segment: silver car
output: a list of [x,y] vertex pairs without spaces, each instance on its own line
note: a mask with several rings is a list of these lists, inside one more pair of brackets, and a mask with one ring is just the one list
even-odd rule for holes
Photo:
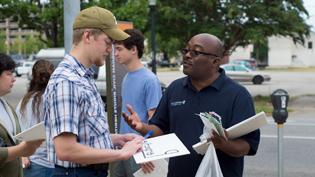
[[271,79],[269,75],[256,71],[254,71],[242,65],[230,64],[225,64],[220,66],[225,70],[227,76],[228,76],[232,79],[239,82],[251,82],[254,84],[261,84],[266,81],[270,81]]

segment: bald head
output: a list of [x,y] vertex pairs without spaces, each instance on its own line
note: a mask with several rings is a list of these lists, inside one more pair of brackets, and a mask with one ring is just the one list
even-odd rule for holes
[[202,34],[198,34],[192,37],[190,41],[195,41],[201,45],[204,49],[204,50],[209,52],[215,54],[221,58],[223,57],[224,47],[223,49],[223,44],[220,39],[213,35],[206,33],[200,33]]

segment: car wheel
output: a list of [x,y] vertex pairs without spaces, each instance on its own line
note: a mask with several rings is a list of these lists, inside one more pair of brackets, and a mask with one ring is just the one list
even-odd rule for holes
[[259,76],[255,76],[252,81],[253,83],[253,84],[257,85],[262,84],[263,80],[264,80],[263,77],[258,75]]
[[16,73],[16,77],[21,77],[23,75],[19,74],[17,73],[19,72],[14,72]]

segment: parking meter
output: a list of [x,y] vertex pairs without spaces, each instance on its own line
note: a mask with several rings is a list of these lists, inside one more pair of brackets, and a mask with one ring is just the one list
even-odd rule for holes
[[277,124],[281,124],[285,123],[288,116],[287,106],[288,106],[289,97],[288,92],[282,89],[276,89],[271,95],[271,101],[274,108],[272,115],[274,119]]
[[271,95],[271,101],[274,108],[272,115],[274,119],[277,124],[278,136],[278,177],[283,177],[283,130],[283,124],[285,123],[288,116],[287,106],[288,106],[289,97],[288,92],[282,89],[276,89]]

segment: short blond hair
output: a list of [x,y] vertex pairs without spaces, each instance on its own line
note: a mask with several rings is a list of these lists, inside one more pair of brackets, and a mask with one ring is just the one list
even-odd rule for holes
[[83,28],[81,29],[75,29],[73,32],[73,44],[77,45],[82,39],[82,36],[85,31],[89,30],[90,34],[96,38],[100,35],[104,33],[102,30],[94,28],[92,29],[87,29]]

